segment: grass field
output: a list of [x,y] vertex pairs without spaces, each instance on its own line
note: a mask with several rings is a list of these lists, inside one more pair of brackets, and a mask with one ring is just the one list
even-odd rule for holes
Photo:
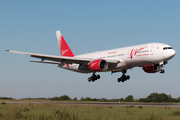
[[50,103],[42,104],[20,104],[15,103],[11,104],[0,104],[0,120],[25,120],[23,119],[30,120],[180,120],[180,108],[172,107],[155,107],[135,106],[115,106],[95,105],[66,105],[48,104]]

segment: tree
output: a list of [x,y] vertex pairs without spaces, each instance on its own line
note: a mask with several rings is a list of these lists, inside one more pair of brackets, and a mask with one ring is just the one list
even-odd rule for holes
[[180,97],[179,98],[178,96],[177,101],[180,102]]
[[98,100],[101,102],[109,102],[109,100],[105,98],[103,98]]
[[123,97],[122,99],[121,97],[119,101],[124,101]]
[[65,95],[63,95],[63,96],[51,98],[51,100],[62,100],[60,101],[66,100],[64,101],[68,100],[72,100],[71,99],[69,96]]
[[159,97],[158,93],[151,93],[151,94],[147,96],[147,102],[157,102],[158,100],[158,95]]
[[147,102],[147,98],[141,98],[137,101],[142,102]]
[[126,102],[133,102],[134,100],[133,101],[133,96],[132,95],[128,95],[125,99]]
[[93,100],[89,97],[87,97],[86,96],[85,101],[91,101]]
[[93,97],[92,101],[98,101],[98,99],[94,98]]
[[175,100],[175,99],[172,98],[171,95],[167,95],[164,93],[159,93],[161,94],[155,93],[151,93],[151,94],[146,97],[148,98],[140,98],[139,101],[142,102],[171,102]]
[[85,100],[82,96],[80,100],[80,101],[84,101]]
[[172,97],[170,99],[169,96],[164,93],[160,93],[158,97],[158,102],[169,102],[170,101]]
[[61,95],[59,99],[62,100],[71,100],[71,98],[69,96],[65,95],[62,96]]
[[73,100],[76,101],[77,101],[77,98],[75,96]]

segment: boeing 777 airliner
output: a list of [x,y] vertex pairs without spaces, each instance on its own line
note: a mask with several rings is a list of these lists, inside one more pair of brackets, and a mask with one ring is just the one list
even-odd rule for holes
[[[166,71],[162,69],[167,62],[175,56],[175,50],[170,46],[166,44],[160,43],[151,43],[133,46],[103,51],[85,54],[75,56],[66,42],[60,31],[56,31],[57,38],[60,50],[61,56],[49,55],[24,52],[17,51],[7,50],[6,51],[14,53],[26,54],[31,56],[37,58],[41,59],[41,61],[29,61],[32,62],[43,63],[56,64],[58,67],[69,70],[82,73],[92,73],[92,76],[88,78],[88,82],[93,82],[100,78],[100,75],[96,75],[96,72],[111,72],[113,73],[118,72],[122,72],[122,76],[116,80],[119,82],[121,81],[123,82],[129,79],[130,79],[130,75],[126,75],[127,70],[136,67],[142,67],[143,70],[147,73],[154,73],[158,72],[163,73]],[[47,60],[49,61],[44,61]]]

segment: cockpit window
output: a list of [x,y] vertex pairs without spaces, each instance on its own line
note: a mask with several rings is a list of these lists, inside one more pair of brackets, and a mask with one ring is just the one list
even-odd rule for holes
[[164,47],[163,50],[172,49],[174,48],[171,47]]

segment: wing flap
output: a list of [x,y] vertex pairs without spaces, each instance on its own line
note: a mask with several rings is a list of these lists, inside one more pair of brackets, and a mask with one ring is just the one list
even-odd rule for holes
[[40,61],[31,61],[33,60],[29,61],[30,62],[42,63],[53,64],[60,64],[60,62],[52,62]]

